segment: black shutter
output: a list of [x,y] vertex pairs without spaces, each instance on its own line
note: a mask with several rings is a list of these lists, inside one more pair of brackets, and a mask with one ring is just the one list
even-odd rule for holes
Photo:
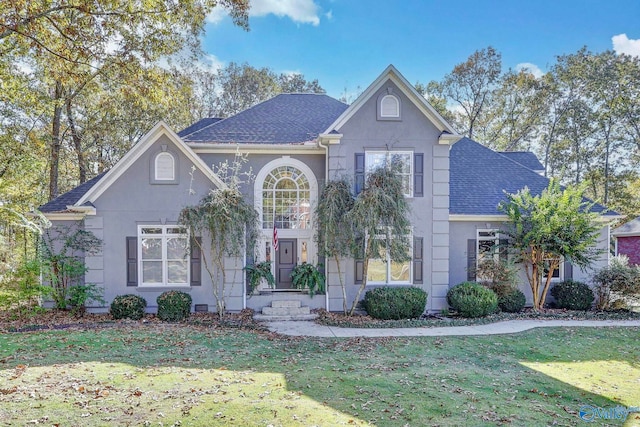
[[504,262],[508,261],[508,239],[500,239],[498,248],[499,254],[499,259]]
[[565,262],[564,263],[564,276],[563,280],[573,279],[573,268],[571,263],[567,261]]
[[467,281],[476,281],[476,239],[468,239],[467,244]]
[[195,240],[199,243],[191,242],[190,259],[190,286],[201,286],[201,252],[199,244],[201,245],[202,239],[201,237],[196,237]]
[[364,261],[362,260],[355,260],[355,270],[354,283],[357,284],[362,284],[363,282],[364,265]]
[[126,263],[127,285],[129,287],[133,287],[138,286],[137,275],[137,237],[131,236],[126,238]]
[[424,153],[415,153],[414,156],[414,186],[413,197],[424,197]]
[[355,171],[354,184],[354,191],[357,196],[364,188],[365,180],[365,153],[355,153],[355,163],[354,167]]
[[413,241],[413,284],[423,284],[423,238],[414,236]]

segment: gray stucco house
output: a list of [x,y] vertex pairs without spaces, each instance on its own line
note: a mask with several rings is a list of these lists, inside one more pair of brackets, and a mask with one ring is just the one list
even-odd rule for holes
[[[473,267],[480,257],[493,252],[500,239],[497,230],[505,219],[497,207],[505,192],[515,192],[527,186],[534,192],[541,192],[549,183],[540,173],[541,165],[530,153],[498,153],[459,135],[393,66],[389,66],[350,106],[328,96],[316,94],[282,94],[227,119],[205,119],[178,133],[159,122],[110,170],[41,207],[42,212],[55,224],[79,221],[104,241],[101,254],[85,257],[89,270],[84,279],[103,287],[108,304],[117,294],[136,293],[146,298],[152,312],[158,295],[167,289],[179,289],[190,293],[198,309],[212,310],[216,307],[209,280],[203,269],[198,250],[187,256],[176,248],[186,241],[177,221],[181,208],[197,203],[211,188],[223,185],[210,166],[231,158],[239,151],[247,154],[256,179],[242,190],[260,215],[261,237],[257,251],[259,261],[272,260],[277,282],[276,290],[262,289],[258,294],[248,295],[242,268],[246,260],[231,261],[226,305],[229,310],[262,309],[279,300],[299,301],[305,306],[341,311],[342,297],[336,267],[331,261],[326,264],[328,293],[311,298],[305,293],[292,291],[287,273],[296,263],[318,261],[313,214],[319,191],[325,181],[345,175],[353,177],[355,188],[362,184],[366,171],[392,155],[405,163],[407,195],[411,203],[413,228],[411,261],[397,267],[378,259],[377,277],[369,277],[369,285],[420,286],[429,293],[427,311],[438,311],[447,306],[446,294],[450,286],[473,277]],[[354,298],[363,271],[356,260],[345,260],[344,277],[350,297]],[[569,277],[585,280],[588,274],[565,263],[553,276],[558,280]],[[609,226],[604,220],[599,245],[606,250],[609,240]],[[279,251],[272,250],[274,220],[278,229]],[[608,264],[608,251],[604,251],[595,268]],[[531,300],[527,284],[521,288]]]

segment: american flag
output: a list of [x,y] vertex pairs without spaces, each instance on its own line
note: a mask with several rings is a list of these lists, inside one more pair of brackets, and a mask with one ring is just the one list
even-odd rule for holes
[[274,219],[273,235],[273,239],[272,244],[274,251],[278,251],[279,246],[278,241],[278,239],[277,228],[276,223]]

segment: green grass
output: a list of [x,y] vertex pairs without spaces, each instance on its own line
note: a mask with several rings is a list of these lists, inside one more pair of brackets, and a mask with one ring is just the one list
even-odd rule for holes
[[[244,330],[156,324],[147,326],[117,327],[92,330],[46,331],[0,335],[0,426],[25,424],[96,426],[108,425],[257,426],[324,426],[347,425],[408,426],[513,425],[522,426],[583,425],[576,412],[585,404],[606,408],[619,405],[640,407],[640,328],[564,328],[540,329],[514,335],[475,337],[340,339],[291,338]],[[640,425],[640,414],[632,414],[625,425]],[[610,421],[609,425],[623,425],[620,421]]]

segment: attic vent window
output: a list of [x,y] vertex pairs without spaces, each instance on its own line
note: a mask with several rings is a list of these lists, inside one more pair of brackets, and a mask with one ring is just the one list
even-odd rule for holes
[[395,96],[391,95],[387,95],[382,98],[381,105],[381,116],[386,117],[399,117],[399,104],[398,100]]
[[386,93],[384,93],[379,96],[377,102],[377,120],[401,120],[401,103],[399,98],[394,94],[389,91]]
[[160,181],[171,181],[175,180],[175,160],[172,154],[165,152],[161,152],[156,156],[155,161],[155,180]]

